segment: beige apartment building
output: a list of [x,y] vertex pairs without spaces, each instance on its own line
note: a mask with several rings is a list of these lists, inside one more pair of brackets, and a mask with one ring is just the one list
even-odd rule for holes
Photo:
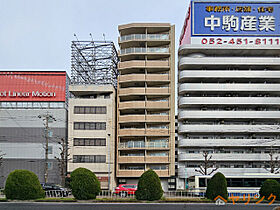
[[69,91],[73,96],[69,99],[68,128],[70,161],[68,161],[68,173],[80,167],[87,168],[96,174],[101,184],[101,189],[108,189],[112,190],[116,185],[115,178],[115,169],[114,165],[115,161],[115,146],[116,102],[116,91],[113,85],[95,85],[91,84],[87,85],[69,85]]
[[167,23],[133,23],[119,26],[119,44],[120,48],[119,57],[120,58],[119,69],[120,74],[118,79],[117,140],[117,154],[116,175],[119,184],[124,183],[137,183],[138,179],[145,170],[152,169],[158,174],[161,179],[164,190],[168,190],[172,189],[172,181],[175,174],[175,51],[174,46],[175,40],[174,36],[175,32],[175,26]]

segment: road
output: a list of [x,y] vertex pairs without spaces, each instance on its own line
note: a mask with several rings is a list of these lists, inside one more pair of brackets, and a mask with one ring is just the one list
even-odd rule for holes
[[108,203],[97,203],[99,204],[91,203],[93,204],[87,203],[36,203],[14,202],[10,202],[4,203],[0,203],[0,209],[3,210],[94,210],[92,209],[99,210],[225,210],[267,210],[271,210],[278,205],[235,205],[229,204],[225,206],[217,206],[214,204],[169,204],[165,203],[159,204],[147,204],[149,203],[139,204],[140,203],[135,204],[127,203],[129,204],[117,203],[112,204]]

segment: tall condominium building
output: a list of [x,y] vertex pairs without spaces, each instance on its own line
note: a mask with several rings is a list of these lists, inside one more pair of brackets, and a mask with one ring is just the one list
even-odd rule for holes
[[118,81],[118,95],[117,126],[117,156],[116,175],[118,179],[118,183],[137,183],[138,179],[145,170],[152,169],[158,174],[162,181],[164,189],[168,190],[168,178],[175,176],[175,109],[174,105],[175,95],[175,76],[174,61],[175,57],[174,48],[174,26],[166,23],[132,23],[118,26],[120,35],[119,40],[120,51],[119,55],[120,59],[119,68],[120,75]]
[[[272,172],[270,165],[270,154],[273,154],[273,161],[279,153],[278,149],[280,145],[280,70],[279,25],[275,24],[273,16],[279,21],[279,14],[275,13],[280,4],[252,3],[247,4],[238,2],[234,3],[217,1],[211,2],[192,1],[183,31],[179,51],[178,76],[178,116],[179,126],[178,130],[179,136],[179,177],[180,181],[179,188],[189,187],[195,175],[208,175],[214,170],[224,173],[225,177],[236,175],[268,174]],[[227,182],[231,186],[255,186],[254,181],[243,183],[241,178],[232,182]],[[272,19],[271,26],[263,26],[261,19],[265,16]],[[252,28],[248,29],[245,22],[247,15],[254,19]],[[226,18],[231,16],[237,25],[227,25]],[[212,156],[205,174],[205,155],[207,160]],[[217,12],[215,8],[224,8]],[[185,186],[186,181],[190,182]]]
[[80,167],[86,168],[95,173],[101,184],[101,189],[107,189],[112,190],[116,187],[115,176],[115,158],[116,118],[116,89],[118,72],[117,68],[118,60],[117,52],[112,42],[86,41],[74,41],[72,44],[72,61],[71,84],[68,89],[71,95],[69,102],[69,118],[68,125],[70,161],[68,161],[68,172],[70,173]]
[[26,169],[34,172],[38,177],[40,182],[61,183],[60,169],[57,161],[54,157],[60,157],[60,142],[62,138],[67,140],[67,127],[68,85],[69,79],[65,70],[50,70],[46,71],[36,70],[0,70],[0,154],[4,154],[0,166],[0,188],[3,188],[6,180],[10,172],[17,169]]

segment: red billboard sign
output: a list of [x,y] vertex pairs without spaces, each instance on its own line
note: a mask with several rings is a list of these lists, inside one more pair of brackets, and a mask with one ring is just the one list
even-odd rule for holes
[[66,72],[18,72],[14,71],[10,72],[0,72],[0,101],[61,101],[65,101],[66,87]]

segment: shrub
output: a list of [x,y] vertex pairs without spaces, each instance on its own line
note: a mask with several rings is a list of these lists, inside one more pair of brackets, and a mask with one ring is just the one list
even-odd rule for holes
[[149,170],[143,173],[140,178],[139,177],[137,192],[136,190],[135,195],[137,200],[150,200],[148,201],[158,200],[162,198],[163,192],[160,180],[158,176],[153,170],[149,169]]
[[227,182],[225,177],[222,173],[218,172],[209,180],[207,187],[206,193],[206,197],[212,200],[214,200],[217,196],[221,195],[220,196],[227,200],[228,198],[227,186]]
[[39,181],[37,176],[32,172],[27,170],[14,170],[14,171],[10,173],[6,181],[4,192],[6,196],[7,199],[18,200],[27,200],[34,199],[43,198],[45,197],[45,193],[42,188]]
[[75,198],[79,200],[84,200],[95,199],[98,194],[99,194],[100,190],[100,183],[95,174],[89,170],[84,168],[78,168],[71,173],[71,179],[70,186],[72,190],[72,193]]
[[276,196],[276,200],[280,200],[280,185],[276,180],[270,179],[266,179],[268,180],[265,180],[261,187],[259,191],[260,197],[264,197],[263,196],[268,200],[269,196],[272,194]]

